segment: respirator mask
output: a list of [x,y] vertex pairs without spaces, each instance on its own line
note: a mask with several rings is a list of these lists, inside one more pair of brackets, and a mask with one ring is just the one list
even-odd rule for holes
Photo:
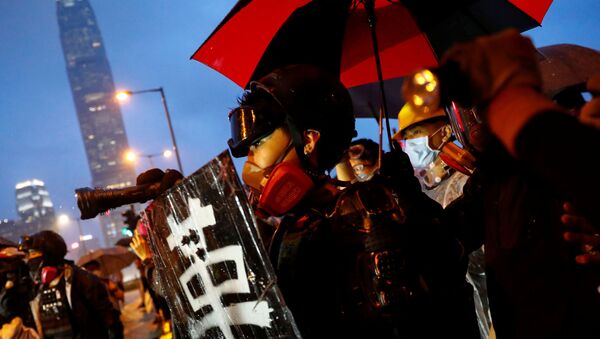
[[[256,206],[271,215],[283,215],[299,203],[306,194],[314,185],[312,179],[298,166],[286,161],[290,157],[295,156],[291,151],[294,147],[291,137],[287,146],[270,166],[264,168],[250,161],[245,162],[242,174],[242,179],[250,188],[251,194],[256,202]],[[284,119],[281,115],[270,112],[259,112],[251,107],[243,106],[233,110],[229,115],[232,135],[228,143],[233,155],[237,157],[247,156],[251,145],[260,146],[260,141],[274,133],[277,128],[284,126]]]

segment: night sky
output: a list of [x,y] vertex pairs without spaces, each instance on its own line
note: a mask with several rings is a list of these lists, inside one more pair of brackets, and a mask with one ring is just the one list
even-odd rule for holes
[[[35,178],[44,181],[58,213],[67,213],[74,217],[79,216],[74,197],[74,189],[90,185],[91,180],[66,72],[59,36],[55,0],[1,0],[0,6],[0,154],[4,155],[0,171],[0,218],[16,219],[15,184],[20,181]],[[90,0],[100,27],[116,86],[120,89],[140,90],[162,86],[165,90],[185,173],[189,174],[226,148],[229,133],[227,113],[241,93],[241,89],[215,71],[189,58],[234,5],[235,0]],[[570,43],[600,49],[600,2],[596,0],[556,0],[551,6],[542,26],[526,33],[538,47],[559,43]],[[157,92],[132,97],[122,108],[130,147],[144,154],[159,153],[171,145],[164,113]],[[358,129],[360,135],[375,138],[377,127],[374,120],[361,120]],[[175,160],[154,158],[155,165],[161,168],[177,168]],[[100,234],[96,221],[85,221],[84,233]],[[62,230],[69,243],[76,238],[76,226]],[[136,167],[138,173],[150,167],[148,160],[142,158]]]

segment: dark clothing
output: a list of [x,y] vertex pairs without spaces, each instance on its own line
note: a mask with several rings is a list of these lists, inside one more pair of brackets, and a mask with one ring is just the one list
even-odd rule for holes
[[[459,232],[468,252],[485,243],[486,268],[489,300],[495,331],[499,339],[542,338],[597,338],[600,332],[600,296],[596,289],[600,282],[600,272],[596,269],[577,265],[574,259],[580,248],[563,241],[562,234],[565,229],[560,220],[564,201],[578,201],[597,195],[598,190],[586,192],[589,188],[582,185],[576,172],[577,166],[589,156],[571,159],[570,153],[577,150],[561,142],[570,139],[572,130],[566,129],[562,135],[553,134],[547,135],[542,125],[533,125],[527,139],[550,144],[540,148],[543,152],[537,153],[527,149],[531,144],[521,143],[521,154],[527,157],[525,161],[516,161],[498,144],[494,144],[480,156],[479,171],[472,176],[464,189],[464,195],[446,209],[451,223],[462,227]],[[585,202],[597,205],[598,199]],[[592,180],[594,185],[598,187],[598,180]]]
[[75,327],[79,338],[123,338],[123,327],[119,317],[119,311],[115,309],[109,299],[107,290],[104,284],[95,276],[90,273],[75,266],[71,266],[73,270],[71,278],[71,308]]
[[592,158],[600,151],[600,131],[593,127],[582,124],[575,118],[561,112],[548,112],[539,115],[530,120],[518,135],[515,143],[517,156],[522,164],[532,173],[540,177],[540,180],[551,185],[553,190],[561,193],[566,197],[596,225],[600,225],[600,214],[598,210],[600,203],[600,180],[596,177],[597,169],[592,163]]
[[[465,280],[466,258],[461,257],[460,246],[443,224],[441,207],[419,191],[420,187],[416,181],[403,185],[412,187],[410,193],[402,194],[397,190],[392,198],[401,206],[401,211],[390,217],[396,223],[388,224],[388,215],[375,216],[368,232],[360,221],[353,225],[348,219],[331,212],[340,197],[332,196],[327,204],[320,193],[318,203],[304,203],[305,208],[296,210],[294,214],[284,217],[273,239],[271,252],[278,276],[278,283],[304,338],[439,338],[444,337],[479,338],[472,298],[472,292]],[[359,190],[370,190],[378,179],[374,179],[368,183],[357,183]],[[352,186],[344,192],[357,188]],[[373,211],[381,204],[375,204]]]
[[40,319],[42,326],[44,338],[51,339],[69,339],[75,336],[73,329],[73,316],[67,300],[66,286],[65,279],[61,278],[56,286],[48,286],[48,284],[43,284],[40,296]]

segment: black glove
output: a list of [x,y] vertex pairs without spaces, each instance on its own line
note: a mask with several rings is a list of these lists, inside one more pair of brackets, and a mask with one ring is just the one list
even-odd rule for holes
[[471,102],[458,102],[467,108],[472,105],[484,107],[503,90],[510,87],[528,87],[539,91],[541,87],[541,77],[535,54],[535,48],[529,39],[520,35],[518,31],[511,29],[492,35],[480,37],[472,41],[456,44],[445,53],[442,59],[442,65],[452,65],[458,68],[467,79],[467,84]]
[[[403,191],[407,190],[410,191],[416,191],[420,192],[420,185],[418,180],[414,175],[414,169],[407,154],[400,149],[399,145],[395,145],[391,151],[383,154],[380,172],[381,176],[387,180],[397,188]],[[396,143],[395,139],[393,142]]]
[[136,185],[141,185],[161,183],[156,193],[157,196],[175,185],[184,178],[182,174],[179,171],[171,169],[168,169],[164,172],[158,168],[154,168],[141,173],[136,179]]

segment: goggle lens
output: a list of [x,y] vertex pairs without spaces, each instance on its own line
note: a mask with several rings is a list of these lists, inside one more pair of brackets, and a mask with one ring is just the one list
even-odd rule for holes
[[253,107],[241,106],[231,111],[229,116],[231,135],[231,139],[229,139],[228,144],[234,157],[242,157],[247,155],[250,146],[271,133],[282,124],[282,117],[278,117],[274,114],[259,114]]

